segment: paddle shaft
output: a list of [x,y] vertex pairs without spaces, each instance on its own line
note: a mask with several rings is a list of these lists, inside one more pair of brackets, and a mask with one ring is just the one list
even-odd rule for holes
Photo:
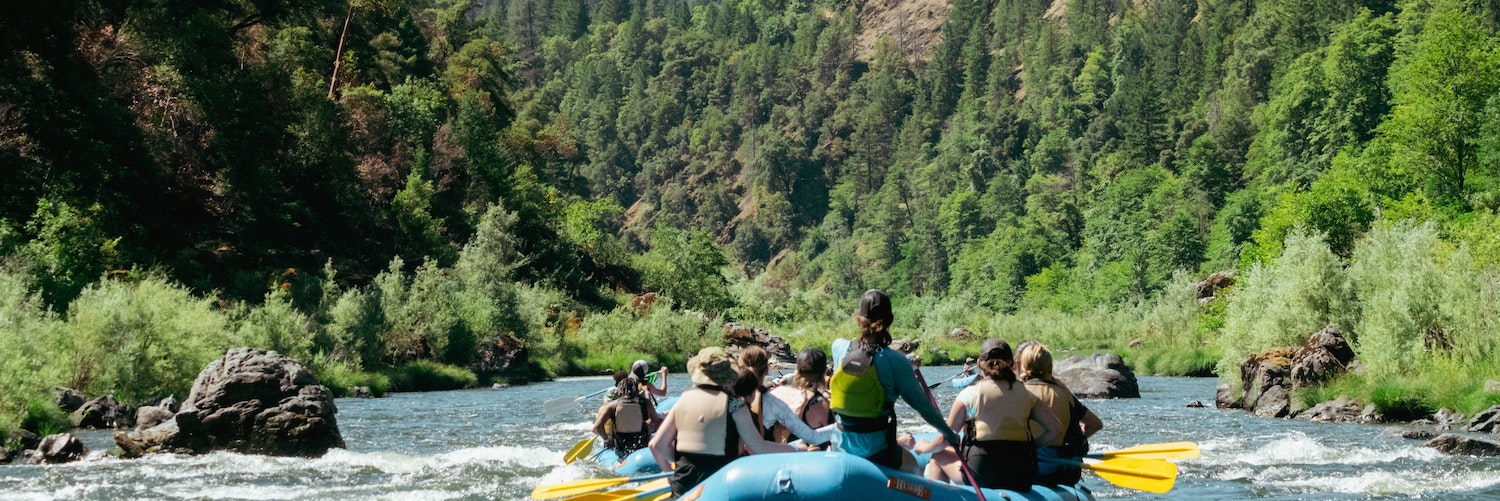
[[[969,467],[966,459],[961,453],[957,454],[959,462],[964,474],[968,477],[969,483],[973,488],[979,501],[987,501],[986,497],[977,483],[977,478]],[[931,392],[931,387],[927,386],[923,375],[920,369],[914,368],[914,373],[918,381],[923,387],[926,394],[935,409],[938,408],[935,398]],[[955,447],[955,451],[959,451],[957,444],[951,444]]]

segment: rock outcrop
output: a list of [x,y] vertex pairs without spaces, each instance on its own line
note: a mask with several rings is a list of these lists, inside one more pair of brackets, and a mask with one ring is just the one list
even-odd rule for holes
[[1441,431],[1448,431],[1456,428],[1463,429],[1466,425],[1466,416],[1462,413],[1456,412],[1445,408],[1441,408],[1433,415],[1432,419],[1435,429]]
[[1369,407],[1356,409],[1359,405],[1342,398],[1305,410],[1295,408],[1289,397],[1293,390],[1301,387],[1322,384],[1358,365],[1354,353],[1337,327],[1329,326],[1310,336],[1304,344],[1294,349],[1289,347],[1273,348],[1253,356],[1240,364],[1241,378],[1239,389],[1229,385],[1220,385],[1216,395],[1216,405],[1221,408],[1243,408],[1265,417],[1288,417],[1311,411],[1307,419],[1323,421],[1344,421],[1369,422],[1383,420]]
[[921,340],[915,339],[902,338],[893,340],[890,347],[904,354],[911,354],[916,352],[921,346]]
[[1238,407],[1249,410],[1262,417],[1285,417],[1290,414],[1290,407],[1288,378],[1290,374],[1290,357],[1292,350],[1288,348],[1276,348],[1254,356],[1241,364],[1241,382],[1243,391]]
[[1296,419],[1325,422],[1367,423],[1380,421],[1380,417],[1376,414],[1373,406],[1362,405],[1358,402],[1343,395],[1334,400],[1320,403],[1296,415]]
[[80,408],[85,404],[86,400],[85,396],[79,391],[74,389],[62,387],[57,387],[54,389],[55,397],[55,401],[59,408],[68,413],[72,413]]
[[1475,415],[1473,419],[1469,423],[1467,431],[1474,432],[1493,433],[1500,432],[1500,405],[1496,405]]
[[169,409],[160,406],[152,405],[148,405],[140,408],[137,412],[137,416],[135,430],[141,430],[151,428],[170,420],[174,417],[175,413]]
[[547,380],[547,372],[529,359],[529,351],[522,339],[510,334],[505,334],[484,339],[475,346],[474,360],[469,367],[482,381],[491,381],[502,378],[508,381],[522,384],[534,381]]
[[1212,301],[1217,295],[1219,291],[1231,287],[1235,284],[1234,274],[1234,270],[1226,270],[1213,273],[1197,284],[1198,293],[1197,296],[1201,304]]
[[789,366],[794,369],[796,360],[795,355],[791,350],[789,345],[784,339],[758,327],[752,327],[736,323],[725,323],[723,335],[726,347],[731,356],[738,357],[740,351],[747,346],[758,346],[766,350],[773,366]]
[[217,450],[284,456],[320,456],[332,448],[345,446],[335,418],[337,412],[330,389],[320,384],[303,364],[275,352],[248,348],[237,348],[228,351],[224,357],[211,363],[201,372],[181,410],[171,419],[151,428],[130,432],[117,432],[113,438],[128,457],[155,452],[205,453]]
[[48,435],[42,438],[31,461],[37,463],[57,464],[77,461],[84,458],[88,452],[87,447],[76,437],[70,433]]
[[1355,354],[1340,331],[1335,326],[1328,326],[1313,335],[1291,355],[1291,376],[1292,389],[1324,383],[1343,373],[1355,359]]
[[1402,432],[1400,436],[1405,439],[1412,440],[1418,440],[1429,441],[1439,436],[1436,432],[1424,429],[1410,429]]
[[1136,376],[1119,355],[1113,354],[1095,354],[1086,356],[1073,356],[1057,362],[1054,367],[1055,379],[1067,386],[1078,398],[1139,398],[1140,394]]
[[1491,457],[1492,456],[1500,456],[1500,442],[1483,439],[1467,437],[1455,434],[1443,434],[1426,443],[1423,447],[1431,447],[1448,454]]
[[111,395],[106,395],[89,401],[74,411],[71,416],[75,427],[87,429],[112,429],[118,427],[126,421],[121,412],[121,404]]

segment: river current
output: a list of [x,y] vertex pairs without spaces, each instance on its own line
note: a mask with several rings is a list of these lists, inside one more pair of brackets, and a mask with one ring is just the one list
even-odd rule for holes
[[[542,403],[555,397],[584,395],[606,387],[608,378],[570,378],[557,381],[509,388],[391,395],[382,399],[338,399],[339,425],[349,448],[315,459],[275,458],[223,453],[195,456],[160,455],[136,460],[119,460],[103,454],[113,447],[108,431],[81,433],[93,451],[86,462],[49,466],[0,466],[0,499],[385,499],[406,501],[461,499],[524,499],[535,485],[611,474],[587,461],[563,466],[562,452],[587,435],[596,399],[590,399],[565,416],[550,420],[542,413]],[[1097,451],[1148,443],[1190,440],[1201,444],[1202,458],[1179,462],[1181,474],[1172,493],[1160,496],[1120,489],[1086,472],[1084,484],[1100,498],[1140,497],[1154,499],[1400,499],[1415,498],[1500,500],[1500,459],[1448,456],[1401,438],[1397,426],[1335,424],[1257,418],[1246,412],[1212,409],[1215,379],[1140,377],[1141,399],[1085,401],[1107,424],[1091,442]],[[928,430],[909,408],[902,411],[902,429],[918,432]],[[934,391],[945,412],[957,391],[945,384]],[[932,367],[925,370],[930,382],[955,374],[957,367]],[[684,375],[668,378],[673,395],[688,383]],[[1184,407],[1197,399],[1210,404],[1209,408]]]

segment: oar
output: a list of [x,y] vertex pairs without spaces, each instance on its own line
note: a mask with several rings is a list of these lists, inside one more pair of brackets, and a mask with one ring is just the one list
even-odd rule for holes
[[969,374],[969,371],[961,371],[956,374],[938,382],[927,385],[927,389],[931,390],[942,384],[947,382]]
[[571,464],[581,457],[588,456],[593,449],[594,437],[593,435],[581,440],[566,452],[563,460],[565,464]]
[[[979,501],[987,501],[986,497],[977,482],[976,477],[973,472],[969,468],[966,458],[961,453],[958,455],[959,463],[965,476],[968,477],[970,485],[972,486]],[[914,369],[914,373],[919,383],[924,386],[924,391],[935,409],[938,408],[935,398],[930,391],[933,386],[927,386],[923,375],[920,369]],[[953,444],[956,450],[958,444]]]
[[561,397],[547,401],[544,405],[544,413],[550,418],[561,414],[573,408],[573,406],[580,402],[607,392],[609,388],[605,388],[596,392],[586,395],[575,397]]
[[1090,463],[1058,458],[1039,458],[1042,461],[1074,466],[1091,470],[1100,477],[1113,484],[1125,488],[1161,494],[1169,492],[1174,485],[1178,472],[1177,465],[1163,460],[1147,459],[1139,459],[1128,457],[1118,457],[1094,463]]
[[663,478],[660,485],[654,482],[640,486],[642,490],[623,489],[609,492],[597,492],[571,498],[568,501],[624,501],[648,499],[653,499],[664,494],[668,494],[670,487]]
[[1197,443],[1188,441],[1164,443],[1145,444],[1118,450],[1091,453],[1086,456],[1090,458],[1107,459],[1126,457],[1138,459],[1191,459],[1200,457],[1200,453]]
[[627,483],[662,478],[672,475],[673,471],[661,473],[629,477],[601,478],[584,479],[558,484],[539,486],[533,489],[531,493],[531,498],[538,500],[558,499],[601,490]]

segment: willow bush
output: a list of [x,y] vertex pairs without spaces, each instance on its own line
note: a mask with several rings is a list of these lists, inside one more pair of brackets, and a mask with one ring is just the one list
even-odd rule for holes
[[1231,296],[1227,307],[1223,331],[1219,338],[1222,354],[1218,366],[1218,376],[1228,381],[1239,381],[1239,364],[1255,353],[1271,347],[1300,345],[1311,334],[1328,325],[1336,325],[1348,332],[1357,311],[1353,290],[1341,259],[1330,250],[1320,235],[1297,228],[1288,233],[1281,256],[1270,262],[1257,262],[1250,267]]

